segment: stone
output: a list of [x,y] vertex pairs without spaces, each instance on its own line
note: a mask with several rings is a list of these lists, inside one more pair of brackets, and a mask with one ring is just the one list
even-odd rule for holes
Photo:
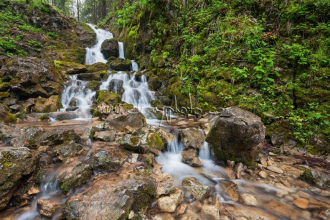
[[301,198],[299,198],[293,201],[294,205],[295,205],[300,208],[303,209],[307,209],[309,204],[309,201],[307,199]]
[[194,198],[198,199],[199,200],[204,198],[209,195],[210,191],[210,189],[208,186],[204,186],[199,183],[195,178],[191,177],[187,178],[186,178],[182,181],[182,185],[184,188],[186,190],[192,194]]
[[71,120],[76,118],[80,118],[79,117],[78,113],[72,112],[53,112],[49,114],[49,118],[50,117],[56,120],[60,121],[67,120]]
[[124,114],[111,114],[107,117],[106,122],[107,126],[112,128],[117,131],[121,131],[125,129],[125,127],[129,126],[133,128],[140,128],[146,126],[146,121],[145,116],[141,113],[134,109],[131,110]]
[[157,183],[156,187],[156,191],[157,197],[158,198],[165,195],[166,196],[170,194],[171,193],[175,192],[176,189],[173,184],[168,181],[164,181]]
[[105,59],[107,59],[111,57],[118,57],[119,55],[119,48],[118,41],[114,39],[108,39],[104,41],[103,42],[101,46],[101,52],[103,55]]
[[59,109],[63,107],[59,96],[57,95],[53,95],[55,96],[51,96],[48,98],[37,97],[35,104],[32,108],[32,112],[41,113],[46,113],[55,112]]
[[229,180],[222,180],[224,181],[220,181],[219,184],[220,186],[223,190],[228,196],[232,201],[237,202],[239,198],[238,189],[238,185],[233,182]]
[[268,175],[267,174],[265,171],[260,171],[258,174],[259,176],[265,179],[266,179]]
[[330,175],[320,170],[311,168],[309,168],[303,172],[300,176],[300,178],[307,182],[317,186],[325,189],[330,186]]
[[276,173],[282,174],[283,172],[284,171],[279,168],[273,165],[269,166],[268,165],[267,169]]
[[167,213],[159,213],[161,214],[157,214],[151,219],[156,220],[175,220],[175,219],[171,214]]
[[63,129],[53,128],[55,129],[50,129],[46,131],[41,135],[40,140],[40,145],[44,146],[47,145],[52,146],[64,144],[65,142],[69,142],[72,141],[76,143],[79,143],[81,140],[80,136],[72,129]]
[[15,57],[7,60],[6,65],[2,66],[0,73],[0,77],[3,82],[10,82],[10,92],[11,96],[21,99],[36,98],[40,96],[44,98],[47,98],[53,95],[59,95],[63,90],[63,80],[60,74],[51,64],[44,60],[33,57]]
[[127,59],[125,59],[117,58],[117,59],[110,61],[110,67],[112,70],[119,71],[130,71],[132,67],[131,67],[132,65],[131,60]]
[[78,63],[55,60],[54,63],[56,68],[62,75],[63,76],[68,75],[72,75],[76,74],[85,73],[87,72],[87,70],[86,66]]
[[136,214],[146,209],[152,202],[155,197],[155,193],[154,180],[151,178],[142,174],[138,176],[133,173],[130,173],[130,178],[123,179],[114,175],[110,179],[108,175],[101,176],[92,182],[90,187],[77,194],[71,196],[64,206],[62,208],[65,218],[69,220],[78,219],[110,219],[112,220],[127,219],[132,209]]
[[76,77],[80,80],[89,81],[101,81],[101,80],[106,78],[108,75],[107,71],[98,71],[100,72],[85,73],[81,73]]
[[39,158],[39,153],[28,148],[24,147],[15,147],[1,146],[0,149],[0,210],[2,210],[6,207],[13,195],[15,191],[23,177],[32,174],[36,169]]
[[203,215],[205,219],[216,220],[220,220],[220,215],[219,211],[217,207],[213,205],[210,205],[204,204],[201,211],[202,217]]
[[257,157],[261,149],[265,136],[265,127],[259,117],[252,113],[244,110],[237,107],[230,107],[223,110],[207,136],[206,141],[210,144],[214,151],[215,156],[220,159],[229,159],[233,157],[242,162],[249,163],[253,162]]
[[197,150],[192,148],[187,148],[181,151],[182,158],[181,160],[182,162],[191,166],[198,167],[203,166],[203,163],[198,159],[197,154]]
[[84,151],[84,148],[79,144],[74,141],[70,141],[60,145],[56,146],[54,149],[54,150],[56,153],[57,156],[58,154],[59,159],[63,161],[65,158],[72,157],[79,155]]
[[205,138],[204,132],[200,129],[194,128],[188,128],[180,130],[179,135],[179,136],[181,139],[182,143],[185,147],[189,147],[197,149],[202,149]]
[[109,142],[115,141],[115,140],[117,133],[115,131],[109,130],[111,131],[100,131],[95,133],[93,137],[93,139],[102,141]]
[[37,202],[37,208],[39,213],[44,216],[48,217],[52,217],[57,209],[60,208],[61,204],[55,199],[38,199]]
[[242,163],[237,163],[235,166],[235,171],[238,179],[239,178],[240,180],[241,176],[241,172],[243,171],[244,167]]
[[176,209],[178,204],[182,202],[183,200],[183,194],[182,190],[178,189],[173,193],[169,195],[171,196],[162,197],[157,200],[157,205],[159,209],[163,212],[174,212]]
[[255,206],[259,205],[258,204],[258,202],[254,196],[250,194],[244,193],[245,194],[241,194],[240,197],[242,203],[246,205]]
[[16,116],[15,116],[9,112],[9,109],[4,105],[0,103],[0,122],[3,121],[1,122],[10,123],[15,123],[17,119]]
[[109,91],[117,94],[122,95],[124,92],[125,91],[123,87],[123,80],[119,79],[112,79],[109,84]]
[[184,204],[181,204],[177,207],[176,212],[177,215],[181,215],[184,214],[187,208],[187,204],[183,203]]

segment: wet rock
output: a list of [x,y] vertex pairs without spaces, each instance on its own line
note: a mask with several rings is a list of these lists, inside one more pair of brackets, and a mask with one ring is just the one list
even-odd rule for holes
[[99,171],[105,171],[110,172],[119,170],[122,166],[128,159],[130,154],[125,150],[115,146],[107,146],[106,148],[102,149],[95,149],[92,151],[92,155],[90,161],[91,164],[94,170]]
[[84,151],[83,147],[79,144],[74,142],[75,141],[71,141],[69,142],[55,147],[54,150],[59,157],[59,159],[63,161],[65,158],[72,157],[79,155]]
[[79,105],[80,101],[78,98],[74,97],[70,100],[69,105],[70,106],[71,106],[75,107]]
[[148,127],[149,131],[156,133],[157,133],[162,140],[162,142],[166,145],[171,142],[175,140],[175,139],[174,135],[167,131],[163,128],[159,126],[151,126],[149,125]]
[[117,59],[110,61],[110,67],[112,70],[119,71],[129,71],[131,70],[131,66],[132,66],[131,60],[127,59],[125,59],[117,58]]
[[48,217],[52,217],[57,209],[60,208],[61,204],[57,201],[54,199],[39,199],[37,200],[37,204],[38,212],[42,215]]
[[201,161],[197,158],[197,150],[192,148],[187,148],[181,151],[182,158],[182,162],[192,166],[196,166],[198,167],[203,165]]
[[273,165],[269,166],[268,165],[267,169],[276,173],[282,174],[283,172],[284,171],[279,168]]
[[174,212],[176,209],[178,204],[182,202],[183,200],[183,194],[182,190],[178,189],[173,193],[169,195],[171,196],[162,197],[157,200],[157,205],[159,209],[163,212]]
[[121,101],[121,99],[120,95],[113,93],[110,92],[106,90],[96,91],[96,96],[97,104],[103,103],[114,106],[118,105]]
[[244,193],[246,194],[241,194],[240,197],[241,203],[246,204],[244,205],[257,206],[258,204],[258,202],[254,196],[250,194]]
[[244,110],[237,107],[230,107],[223,110],[220,116],[215,123],[207,136],[206,141],[213,147],[214,151],[216,157],[222,159],[228,159],[232,157],[236,158],[240,161],[248,163],[252,162],[256,159],[258,154],[260,150],[265,137],[265,127],[262,122],[260,118],[252,113]]
[[79,118],[79,115],[77,113],[73,112],[53,112],[49,114],[50,117],[54,119],[59,121],[68,120],[73,120],[71,119]]
[[101,52],[103,55],[105,59],[107,59],[111,57],[118,57],[119,55],[119,48],[118,41],[114,39],[108,39],[103,42],[101,46]]
[[3,104],[9,106],[17,104],[18,100],[16,98],[10,97],[5,99],[4,98]]
[[65,193],[69,192],[72,189],[83,184],[84,183],[88,180],[92,173],[90,166],[88,164],[84,164],[81,162],[77,161],[73,161],[73,162],[69,164],[60,170],[60,172],[58,176],[58,181],[60,185],[61,190]]
[[201,129],[193,128],[185,128],[187,129],[180,130],[180,131],[179,135],[184,146],[193,148],[198,149],[202,149],[205,138],[205,136],[202,130]]
[[293,201],[294,205],[295,205],[300,208],[303,209],[307,209],[309,204],[309,201],[307,199],[299,198]]
[[194,198],[195,198],[199,200],[204,198],[210,193],[210,189],[208,186],[204,186],[199,183],[195,178],[191,177],[187,178],[186,178],[182,181],[182,185],[184,188],[186,190],[192,194]]
[[164,181],[157,183],[156,189],[157,197],[158,199],[159,197],[164,195],[166,196],[170,194],[171,193],[175,192],[176,189],[173,184],[167,181]]
[[264,171],[260,171],[258,174],[259,176],[265,179],[267,179],[267,175],[268,176],[266,172]]
[[63,76],[68,75],[72,75],[82,73],[86,73],[87,71],[87,70],[86,66],[78,63],[55,60],[54,63],[56,68],[62,75]]
[[318,186],[322,188],[326,188],[330,186],[330,175],[316,169],[310,168],[303,172],[300,177],[305,181],[314,185]]
[[220,181],[219,184],[220,186],[223,190],[228,196],[232,201],[237,202],[239,198],[238,189],[238,185],[233,182],[229,180],[223,180],[225,181]]
[[37,97],[35,104],[32,108],[32,112],[40,113],[44,113],[55,112],[59,109],[62,108],[62,103],[61,105],[60,97],[57,95],[53,95],[55,96],[51,96],[48,98]]
[[129,126],[133,128],[140,128],[146,126],[146,121],[145,116],[136,110],[134,109],[131,110],[125,114],[121,115],[122,114],[110,114],[106,120],[106,125],[118,131],[121,131],[126,128],[125,127]]
[[90,81],[101,81],[101,80],[106,78],[108,75],[107,71],[101,71],[97,72],[87,73],[82,73],[77,76],[77,77],[79,80]]
[[13,129],[6,130],[4,126],[4,130],[2,130],[2,139],[7,140],[7,144],[8,146],[21,147],[35,148],[39,145],[40,139],[39,141],[40,136],[44,133],[44,129],[40,127],[20,127]]
[[241,178],[241,172],[243,171],[244,167],[242,163],[237,163],[235,166],[235,170],[237,177],[237,178]]
[[108,70],[108,65],[102,62],[97,62],[99,63],[95,63],[91,65],[88,65],[87,68],[87,72],[91,73],[95,72],[106,71]]
[[155,190],[153,182],[151,178],[142,175],[138,176],[131,174],[129,179],[124,179],[101,177],[93,183],[91,187],[78,194],[71,197],[62,208],[65,218],[69,220],[74,219],[109,219],[113,220],[122,219],[127,219],[132,209],[136,213],[138,213],[150,205],[154,198],[155,194]]
[[115,140],[117,133],[117,132],[111,130],[109,131],[100,131],[95,133],[93,137],[93,139],[107,142],[115,141]]
[[220,220],[220,215],[219,211],[216,206],[212,205],[210,205],[204,204],[202,208],[201,215],[202,213],[202,217],[203,215],[205,219],[216,220]]
[[66,142],[72,141],[78,144],[81,139],[79,135],[72,129],[49,129],[40,137],[41,142],[40,144],[44,146],[47,145],[52,146],[56,145],[60,145]]
[[177,215],[181,215],[184,214],[187,208],[187,204],[183,204],[185,203],[181,204],[177,207],[176,212]]
[[50,64],[44,60],[33,57],[19,58],[15,57],[7,60],[6,65],[1,68],[0,72],[0,76],[3,82],[10,82],[10,93],[11,95],[20,99],[36,98],[40,96],[46,98],[47,98],[53,95],[57,95],[61,93],[63,89],[62,82],[63,80],[59,72]]
[[4,209],[9,202],[17,186],[19,185],[22,178],[30,174],[35,171],[39,158],[38,152],[29,149],[25,147],[8,147],[2,146],[0,149],[0,210]]
[[109,84],[109,91],[113,92],[114,93],[122,95],[124,92],[125,91],[123,87],[123,80],[117,79],[112,79]]

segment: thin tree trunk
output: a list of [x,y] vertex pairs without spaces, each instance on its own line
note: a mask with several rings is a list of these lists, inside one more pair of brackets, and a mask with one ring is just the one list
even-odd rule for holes
[[77,0],[77,18],[79,22],[80,20],[80,7],[79,0]]
[[107,11],[106,8],[106,0],[102,0],[101,3],[102,3],[101,6],[101,19],[104,19],[105,18],[107,13],[105,12]]

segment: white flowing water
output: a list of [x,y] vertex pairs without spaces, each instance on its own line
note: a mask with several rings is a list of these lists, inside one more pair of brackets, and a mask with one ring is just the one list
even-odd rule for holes
[[[25,212],[18,217],[17,220],[31,220],[35,219],[39,216],[40,216],[39,212],[37,210],[37,203],[38,199],[48,199],[57,196],[61,195],[61,190],[58,183],[56,179],[56,172],[50,172],[42,182],[40,188],[40,193],[34,198],[32,202],[30,211],[26,212]],[[60,198],[60,203],[64,203],[65,199],[64,198]]]
[[86,48],[86,64],[89,65],[99,62],[101,62],[106,63],[107,61],[101,52],[101,46],[104,40],[111,39],[113,38],[113,34],[108,31],[101,29],[96,29],[95,26],[96,25],[88,24],[95,32],[96,34],[96,43],[93,47],[89,48]]
[[137,63],[133,60],[131,60],[132,64],[132,71],[137,71],[135,72],[139,71],[139,67]]
[[[119,71],[120,72],[110,75],[106,81],[101,84],[100,90],[109,90],[113,89],[112,93],[113,92],[118,92],[122,86],[124,90],[122,96],[122,100],[127,103],[132,104],[137,108],[143,113],[145,108],[151,107],[150,103],[154,98],[154,97],[149,89],[148,84],[146,77],[143,74],[138,82],[134,74],[129,75],[125,72]],[[113,88],[109,88],[111,83],[114,84]]]
[[77,108],[76,110],[72,109],[72,110],[78,114],[80,120],[81,119],[86,118],[90,118],[91,116],[90,112],[89,111],[93,101],[95,95],[95,91],[90,90],[88,87],[88,82],[82,81],[83,80],[78,80],[76,75],[72,76],[70,76],[69,84],[68,85],[64,87],[64,90],[61,97],[61,100],[63,107],[60,112],[71,110],[67,108]]
[[124,59],[125,59],[124,51],[124,47],[123,42],[118,42],[119,48],[119,58]]

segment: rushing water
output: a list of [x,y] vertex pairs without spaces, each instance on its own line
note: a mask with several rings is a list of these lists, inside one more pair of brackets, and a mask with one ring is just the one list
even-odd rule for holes
[[123,42],[118,42],[119,48],[119,58],[124,59],[125,59],[124,51],[124,47]]
[[96,34],[96,43],[93,47],[89,48],[86,48],[86,64],[89,65],[99,62],[101,62],[106,63],[107,61],[101,52],[101,46],[104,40],[111,39],[113,38],[113,34],[108,31],[100,29],[96,29],[95,26],[96,25],[88,24],[95,32]]

